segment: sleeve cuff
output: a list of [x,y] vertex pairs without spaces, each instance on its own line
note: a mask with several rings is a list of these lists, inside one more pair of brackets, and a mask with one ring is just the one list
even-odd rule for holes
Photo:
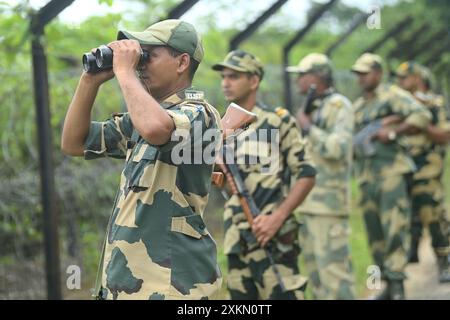
[[309,165],[303,165],[300,170],[299,174],[297,176],[298,179],[308,177],[315,177],[317,173],[316,169],[313,166]]
[[106,146],[104,137],[103,124],[102,122],[92,122],[90,128],[89,133],[86,139],[84,146],[84,158],[87,160],[95,159],[101,157],[103,157],[106,151]]

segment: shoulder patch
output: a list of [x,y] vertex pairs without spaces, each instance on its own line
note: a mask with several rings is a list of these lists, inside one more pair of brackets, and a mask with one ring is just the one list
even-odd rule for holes
[[286,109],[281,107],[277,107],[276,109],[275,107],[275,112],[278,116],[282,118],[288,115],[289,115],[289,111]]
[[185,101],[177,106],[180,108],[178,109],[183,110],[187,110],[201,112],[205,111],[205,110],[204,106],[198,103],[194,103],[191,101]]
[[338,99],[335,99],[331,101],[331,105],[335,108],[340,108],[344,106],[344,104],[342,100]]
[[186,99],[191,100],[204,100],[204,93],[200,91],[188,90],[187,91],[186,89],[185,94]]

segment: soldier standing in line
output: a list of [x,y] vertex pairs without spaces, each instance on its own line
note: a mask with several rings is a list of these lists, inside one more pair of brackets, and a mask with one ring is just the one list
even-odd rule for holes
[[[273,108],[265,105],[257,100],[257,91],[264,74],[263,65],[256,56],[241,50],[237,50],[229,53],[223,62],[214,65],[213,70],[220,72],[222,77],[222,89],[227,101],[235,103],[257,115],[258,119],[245,131],[238,136],[234,145],[236,163],[245,185],[261,212],[250,225],[245,216],[237,195],[232,195],[226,203],[224,214],[224,226],[225,230],[224,249],[228,259],[228,289],[232,299],[303,299],[303,294],[306,284],[306,278],[301,276],[298,266],[299,247],[298,242],[298,224],[292,212],[305,198],[314,184],[315,171],[309,162],[305,149],[305,142],[297,128],[294,118],[284,108]],[[283,291],[266,253],[263,249],[270,242],[274,262],[286,291]],[[289,169],[295,184],[286,196],[283,191],[285,172]]]
[[[312,95],[306,97],[308,105],[304,105],[298,112],[297,117],[298,123],[306,135],[307,143],[307,150],[310,155],[317,171],[315,187],[307,198],[298,209],[303,223],[300,228],[300,242],[308,274],[311,282],[314,299],[354,299],[355,295],[349,248],[349,231],[348,218],[350,210],[350,185],[352,154],[353,115],[351,102],[344,96],[336,92],[333,86],[332,64],[326,55],[315,53],[311,53],[303,58],[297,66],[288,67],[286,71],[298,74],[298,88],[301,95]],[[309,88],[316,88],[315,93]]]
[[[414,99],[410,93],[394,85],[382,84],[382,58],[376,55],[365,52],[355,63],[352,67],[352,71],[358,76],[358,81],[363,91],[363,95],[354,102],[355,133],[354,140],[355,165],[356,173],[361,193],[360,205],[363,211],[371,251],[374,262],[380,269],[382,278],[387,281],[387,286],[377,299],[405,299],[403,282],[406,277],[404,271],[407,262],[410,242],[409,232],[411,212],[407,176],[415,171],[415,165],[404,146],[399,143],[399,137],[417,132],[426,129],[431,119],[431,115],[428,110]],[[366,131],[369,135],[361,139],[364,143],[357,143]],[[393,117],[398,119],[393,126]],[[366,148],[368,144],[372,146],[372,150]],[[371,128],[376,128],[373,133]]]
[[418,170],[414,173],[411,193],[412,202],[411,247],[409,262],[418,262],[418,247],[422,233],[423,225],[429,229],[432,244],[438,261],[439,277],[439,282],[450,282],[450,271],[448,257],[450,251],[449,240],[445,232],[443,222],[445,217],[444,196],[444,188],[441,180],[443,175],[445,155],[445,148],[450,140],[450,127],[443,97],[432,92],[429,86],[430,82],[429,71],[422,66],[412,61],[408,61],[399,65],[396,71],[399,86],[408,91],[420,102],[428,108],[432,115],[432,120],[429,126],[421,133],[407,137],[407,144]]

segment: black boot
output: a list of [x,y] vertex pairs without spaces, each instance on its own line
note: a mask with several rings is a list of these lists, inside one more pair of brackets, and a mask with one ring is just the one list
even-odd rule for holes
[[404,288],[403,284],[403,280],[391,280],[389,281],[390,295],[390,299],[393,300],[405,300]]
[[384,290],[378,295],[371,299],[376,300],[390,300],[390,289],[389,284],[388,282]]
[[442,283],[450,282],[450,268],[448,258],[448,256],[437,256],[438,263],[439,277],[439,282]]
[[408,256],[408,263],[417,263],[419,262],[418,251],[419,244],[420,240],[421,239],[413,236],[411,240],[411,245],[410,250]]

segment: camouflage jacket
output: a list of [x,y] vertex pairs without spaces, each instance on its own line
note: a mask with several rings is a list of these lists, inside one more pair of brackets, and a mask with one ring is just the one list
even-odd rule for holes
[[[111,157],[125,159],[125,163],[107,231],[103,265],[101,297],[109,299],[198,299],[213,296],[221,286],[221,276],[216,257],[216,245],[208,231],[202,218],[210,190],[213,164],[173,164],[171,153],[177,143],[172,141],[160,146],[153,145],[143,139],[134,128],[128,113],[115,115],[105,122],[92,122],[85,146],[85,158]],[[160,104],[173,119],[176,129],[188,129],[192,138],[194,125],[200,123],[203,129],[220,130],[216,120],[219,115],[213,107],[199,97],[203,93],[185,90],[173,95]],[[190,144],[194,144],[196,139],[202,139],[201,150],[208,144],[201,137],[195,135]],[[195,99],[186,99],[187,94]]]
[[[296,180],[302,177],[315,176],[315,170],[310,163],[305,150],[305,141],[301,136],[294,118],[285,109],[279,108],[273,110],[268,107],[258,103],[251,111],[258,115],[258,120],[237,137],[234,145],[235,159],[245,184],[262,214],[268,214],[278,206],[284,199],[283,186],[290,183],[290,178]],[[224,214],[224,223],[225,233],[224,248],[225,254],[246,253],[259,247],[250,229],[237,196],[233,195],[226,203]],[[291,215],[285,222],[275,237],[275,243],[283,253],[289,251],[297,245],[298,227],[295,217]]]
[[[375,97],[369,100],[361,97],[354,102],[354,115],[355,123],[354,132],[357,133],[372,121],[392,115],[399,115],[405,122],[422,129],[427,127],[431,119],[431,114],[422,104],[418,103],[410,93],[394,85],[380,84],[375,91]],[[385,144],[373,139],[376,152],[374,156],[368,157],[356,156],[355,167],[356,171],[356,175],[360,182],[374,179],[378,176],[388,177],[389,175],[404,174],[410,172],[414,172],[416,168],[411,157],[407,152],[405,145],[399,142],[398,138],[395,142]]]
[[298,209],[299,213],[315,214],[338,215],[348,215],[350,208],[350,185],[352,153],[353,116],[351,103],[347,98],[331,89],[325,97],[316,99],[313,103],[316,107],[311,115],[313,123],[307,137],[307,150],[312,159],[317,172],[315,186],[304,202]]
[[[405,137],[405,142],[409,148],[409,150],[417,167],[417,171],[414,175],[415,179],[439,178],[443,172],[446,146],[436,144],[423,133],[421,133],[411,136]],[[426,94],[421,92],[416,92],[414,95],[418,101],[424,104],[428,108],[432,115],[432,124],[446,131],[450,131],[450,126],[449,115],[446,109],[444,98],[441,96],[430,92]]]

